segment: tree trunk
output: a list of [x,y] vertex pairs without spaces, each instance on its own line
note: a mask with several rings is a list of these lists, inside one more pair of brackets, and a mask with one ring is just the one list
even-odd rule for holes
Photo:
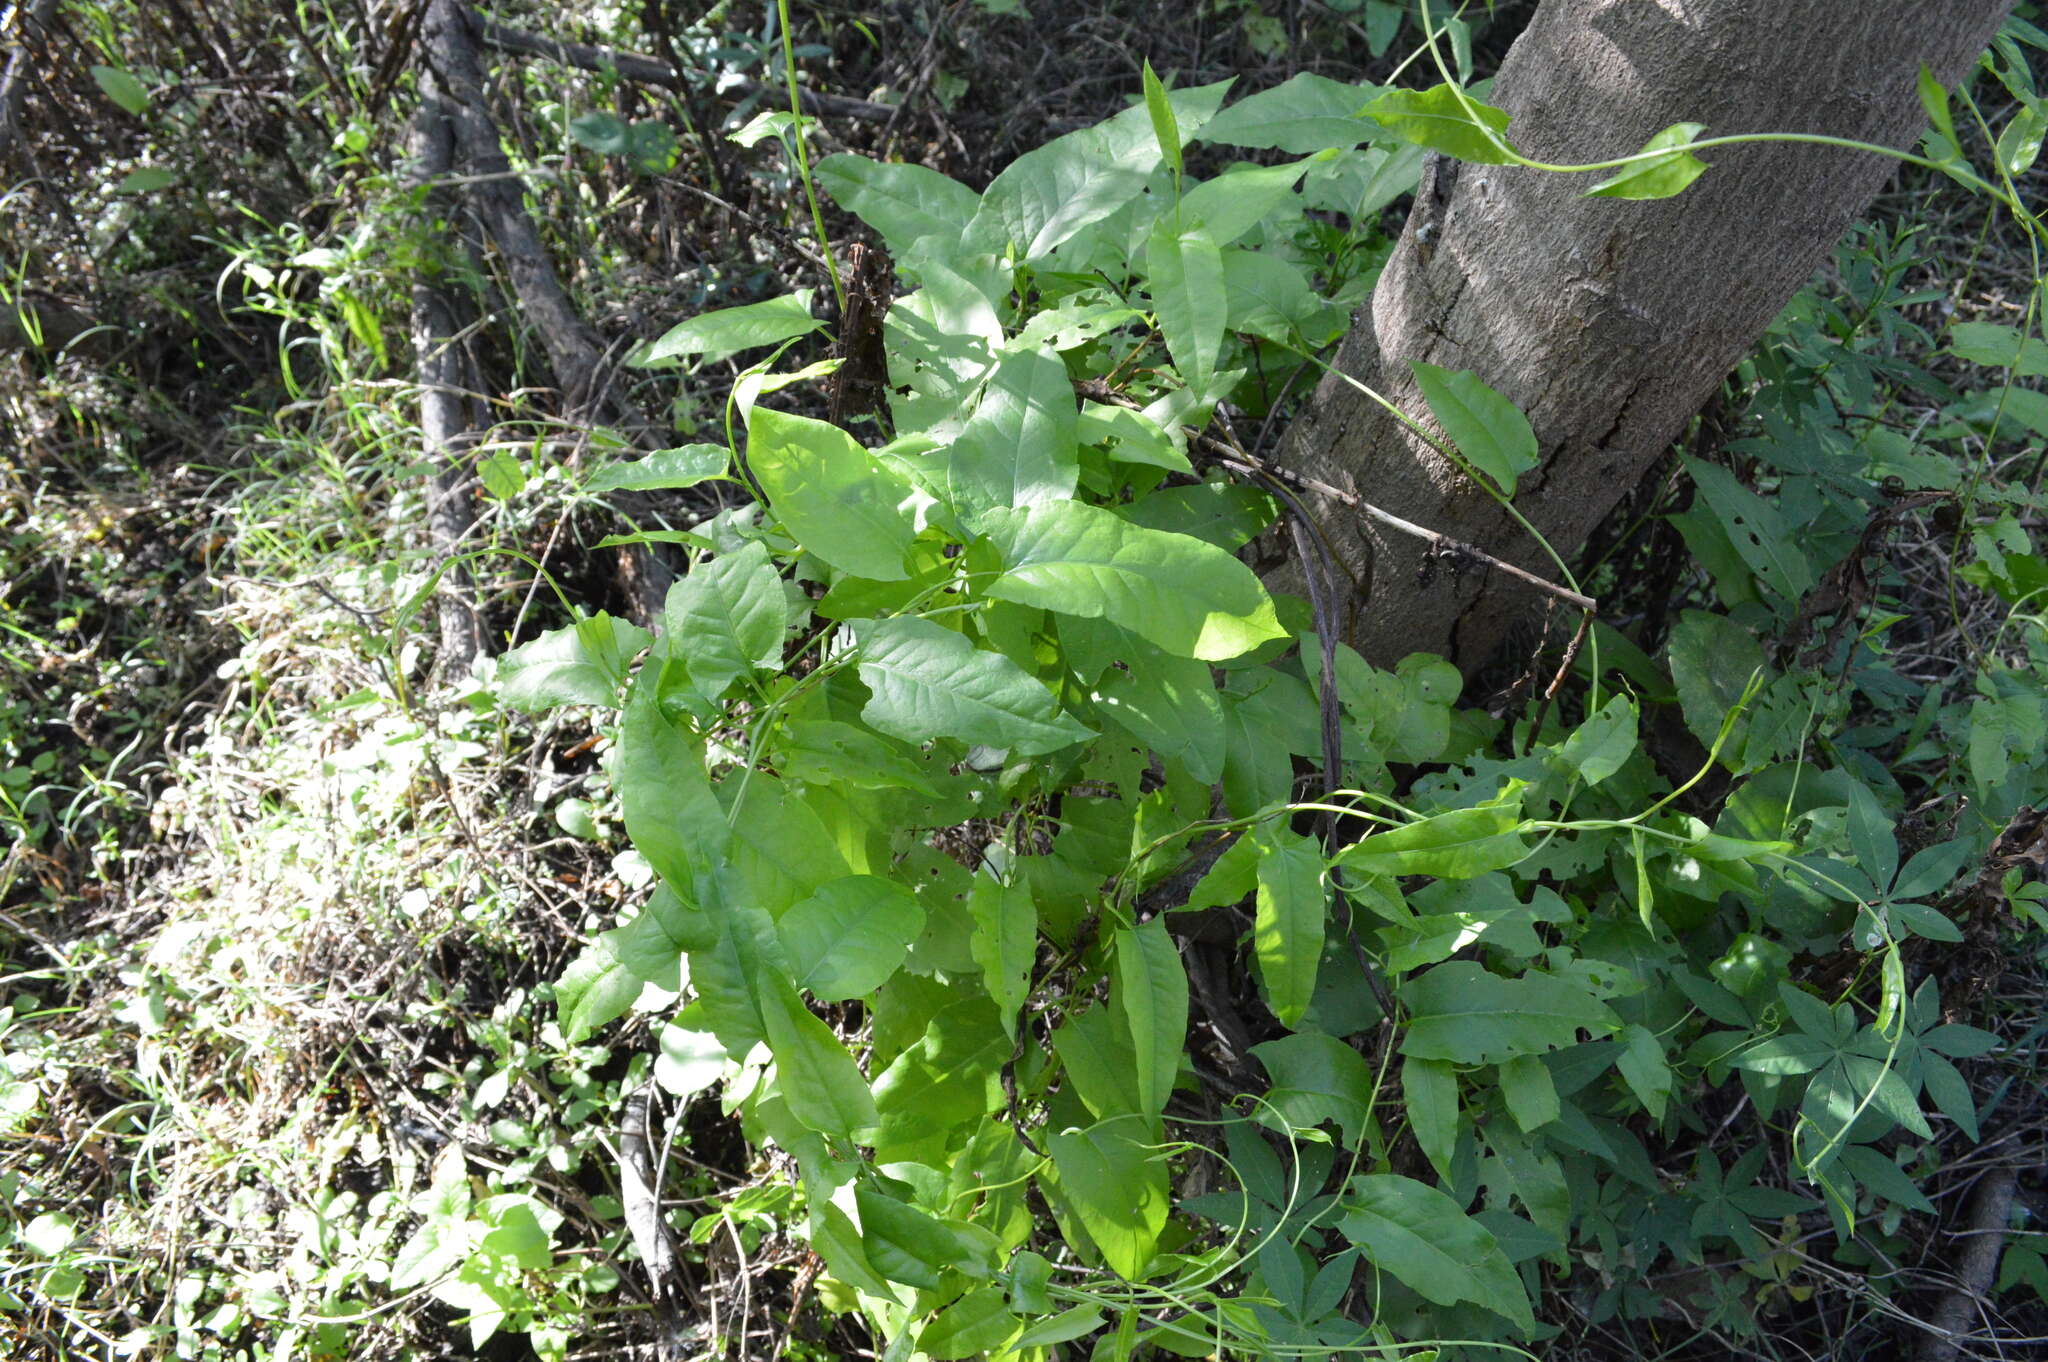
[[[1337,367],[1427,420],[1409,362],[1472,370],[1528,413],[1543,461],[1520,481],[1514,504],[1562,553],[1569,554],[1672,442],[1896,168],[1890,158],[1809,144],[1751,144],[1705,152],[1712,168],[1677,198],[1642,202],[1582,197],[1597,178],[1431,159],[1405,233],[1372,298],[1338,352]],[[1505,58],[1490,99],[1513,115],[1508,137],[1531,159],[1574,164],[1627,155],[1675,121],[1707,123],[1706,136],[1775,131],[1825,134],[1906,148],[1925,124],[1915,81],[1924,62],[1945,85],[1955,82],[1992,37],[2010,1],[1822,0],[1548,0]],[[1349,385],[1331,375],[1290,433],[1280,461],[1408,519],[1554,577],[1542,551],[1479,488]],[[1372,661],[1388,665],[1413,650],[1439,651],[1469,671],[1492,652],[1516,620],[1539,618],[1546,599],[1497,571],[1422,572],[1424,547],[1326,499],[1318,511],[1354,576],[1373,583],[1350,640]]]

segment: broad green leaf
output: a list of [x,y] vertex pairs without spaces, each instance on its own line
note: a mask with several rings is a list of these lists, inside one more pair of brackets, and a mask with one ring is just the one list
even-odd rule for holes
[[1949,348],[1958,358],[1987,367],[1999,369],[2011,368],[2015,378],[2048,377],[2048,343],[2013,326],[1988,322],[1968,322],[1956,325],[1949,333]]
[[1128,1116],[1102,1121],[1083,1129],[1069,1129],[1052,1134],[1047,1141],[1060,1184],[1089,1236],[1112,1271],[1129,1280],[1140,1280],[1155,1251],[1168,1214],[1169,1189],[1165,1161],[1146,1146],[1148,1124],[1138,1117]]
[[665,640],[648,658],[629,689],[612,777],[621,797],[624,825],[636,849],[686,903],[704,907],[703,894],[730,841],[730,827],[707,776],[703,743],[663,714],[658,697],[667,644]]
[[1211,785],[1220,777],[1226,752],[1222,707],[1207,663],[1169,655],[1131,639],[1134,646],[1122,659],[1128,666],[1108,671],[1094,697],[1102,713],[1164,757],[1181,763],[1198,782]]
[[1199,396],[1207,396],[1220,352],[1228,307],[1221,258],[1217,245],[1201,230],[1178,232],[1163,218],[1149,238],[1147,253],[1150,293],[1161,332],[1186,388]]
[[[1672,632],[1668,650],[1668,662],[1687,725],[1704,746],[1715,744],[1725,718],[1740,702],[1754,673],[1766,664],[1762,647],[1750,631],[1724,615],[1692,610],[1683,612]],[[1722,762],[1740,774],[1748,767],[1742,760],[1742,728],[1738,727],[1722,754]]]
[[911,943],[924,928],[925,914],[913,893],[896,881],[876,876],[856,875],[826,883],[808,898],[788,909],[777,921],[777,929],[795,982],[822,1002],[864,997],[882,984],[901,965]]
[[917,744],[940,737],[1011,750],[1026,757],[1051,752],[1093,735],[1063,710],[1053,693],[1003,654],[979,650],[962,635],[917,617],[899,617],[885,620],[847,621],[859,647],[858,671],[872,695],[861,715],[876,730]]
[[1619,1029],[1619,1022],[1610,1009],[1583,985],[1559,976],[1533,972],[1513,979],[1494,974],[1476,962],[1454,961],[1437,966],[1403,984],[1400,993],[1410,1017],[1400,1051],[1405,1055],[1468,1064],[1495,1063],[1525,1054],[1538,1054],[1576,1044],[1583,1029],[1599,1037]]
[[2016,110],[1997,140],[1995,151],[1997,161],[2006,174],[2016,179],[2026,174],[2039,158],[2044,140],[2044,131],[2048,131],[2048,114],[2040,103],[2023,105]]
[[1596,785],[1616,773],[1634,752],[1637,741],[1638,716],[1634,702],[1629,696],[1617,694],[1584,722],[1557,750],[1557,759],[1591,785]]
[[946,1270],[956,1268],[983,1278],[991,1272],[971,1240],[947,1222],[863,1183],[855,1189],[855,1202],[859,1215],[863,1251],[874,1268],[889,1279],[922,1289],[937,1289]]
[[46,1258],[54,1258],[63,1253],[77,1240],[78,1234],[75,1218],[64,1212],[45,1212],[34,1217],[20,1231],[20,1242],[37,1254]]
[[1233,247],[1222,251],[1227,307],[1227,330],[1257,335],[1276,342],[1299,344],[1302,339],[1321,345],[1344,331],[1346,310],[1321,297],[1300,267],[1273,254]]
[[1189,189],[1182,200],[1180,218],[1185,225],[1198,229],[1218,248],[1227,247],[1293,197],[1294,187],[1311,162],[1300,161],[1271,167],[1245,167],[1231,170]]
[[1681,122],[1662,130],[1646,143],[1641,151],[1665,153],[1656,158],[1624,167],[1586,192],[1586,196],[1638,200],[1658,199],[1676,196],[1709,167],[1687,149],[1705,128],[1699,123]]
[[1337,1123],[1347,1145],[1355,1147],[1364,1136],[1371,1116],[1375,1083],[1372,1069],[1357,1051],[1336,1037],[1313,1031],[1288,1035],[1250,1048],[1269,1075],[1273,1086],[1266,1099],[1293,1128],[1310,1130],[1327,1120]]
[[901,256],[922,237],[938,235],[951,249],[979,207],[980,197],[965,185],[927,167],[912,163],[878,162],[862,156],[842,153],[824,158],[813,167],[817,182],[833,199],[880,234],[891,253]]
[[1472,808],[1454,810],[1374,834],[1343,850],[1338,863],[1356,873],[1389,876],[1423,875],[1463,879],[1515,865],[1530,852],[1518,830],[1521,824],[1520,796],[1519,792]]
[[920,1353],[943,1362],[996,1354],[1023,1323],[1009,1312],[1002,1288],[982,1285],[937,1313],[919,1332],[917,1346]]
[[1449,1306],[1466,1300],[1510,1319],[1526,1333],[1534,1329],[1532,1310],[1522,1283],[1491,1233],[1469,1217],[1451,1197],[1420,1182],[1392,1173],[1355,1177],[1341,1204],[1340,1232],[1361,1250],[1365,1258],[1435,1304]]
[[1238,100],[1209,121],[1200,134],[1201,140],[1222,145],[1279,150],[1296,155],[1307,155],[1333,148],[1351,148],[1373,136],[1376,129],[1360,115],[1377,93],[1379,87],[1344,83],[1306,71],[1271,89]]
[[984,876],[977,879],[967,907],[974,924],[970,951],[983,972],[984,987],[996,1006],[1006,1032],[1016,1038],[1017,1011],[1028,996],[1032,970],[1036,960],[1038,918],[1036,906],[1027,887],[1020,883],[1002,884]]
[[1439,84],[1427,90],[1391,89],[1365,106],[1363,112],[1405,140],[1462,160],[1488,164],[1510,164],[1515,158],[1505,136],[1511,117],[1504,111],[1482,103],[1466,94],[1461,101],[1459,90],[1448,84]]
[[149,93],[142,83],[126,70],[103,65],[94,65],[89,68],[94,81],[108,98],[130,115],[139,117],[146,113],[150,102]]
[[1662,1044],[1654,1033],[1638,1024],[1626,1028],[1623,1046],[1617,1066],[1627,1084],[1654,1120],[1661,1120],[1672,1090],[1673,1076]]
[[1085,1105],[1099,1118],[1140,1114],[1132,1075],[1138,1065],[1127,1028],[1119,1028],[1108,1008],[1090,1007],[1068,1016],[1053,1032],[1052,1044],[1067,1080]]
[[1728,469],[1688,456],[1681,456],[1701,495],[1722,524],[1729,540],[1746,565],[1774,592],[1789,601],[1798,602],[1814,584],[1814,572],[1800,546],[1800,537],[1774,504],[1746,488]]
[[784,634],[788,626],[788,600],[764,545],[752,540],[735,552],[704,560],[671,587],[662,614],[663,631],[681,654],[684,668],[700,695],[715,700],[735,678],[760,669],[779,669]]
[[801,289],[790,295],[750,304],[703,313],[673,327],[657,339],[634,352],[625,362],[632,367],[651,367],[688,356],[697,356],[709,364],[746,350],[774,345],[823,328],[826,323],[811,315],[811,289]]
[[594,494],[618,489],[659,490],[686,488],[727,473],[731,455],[723,445],[692,444],[676,448],[655,451],[640,460],[606,463],[596,470],[584,485],[585,492]]
[[1557,1120],[1560,1113],[1560,1103],[1552,1075],[1541,1059],[1533,1055],[1522,1055],[1500,1063],[1499,1073],[1502,1096],[1516,1125],[1526,1133]]
[[1111,1002],[1124,1020],[1137,1062],[1132,1076],[1140,1115],[1162,1113],[1178,1074],[1187,1039],[1188,981],[1182,962],[1161,918],[1156,917],[1134,928],[1115,932],[1115,983]]
[[716,926],[705,914],[688,909],[666,885],[660,885],[640,912],[622,925],[601,934],[564,972],[556,985],[556,1003],[562,1031],[571,1044],[579,1043],[633,1006],[649,986],[672,998],[682,990],[680,960],[686,952],[708,948],[716,938]]
[[1171,171],[1177,188],[1183,173],[1182,139],[1177,120],[1167,91],[1146,59],[1141,67],[1144,99],[1155,137],[1163,158]]
[[990,596],[1070,614],[1108,619],[1175,655],[1213,661],[1237,656],[1268,640],[1285,636],[1264,589],[1250,569],[1223,550],[1189,537],[1141,528],[1107,510],[1075,501],[986,513],[976,526],[992,542],[1007,570],[986,588]]
[[732,1060],[714,1033],[692,1029],[678,1022],[663,1024],[658,1039],[659,1049],[654,1068],[656,1080],[671,1096],[687,1099],[721,1081]]
[[1444,1061],[1409,1056],[1404,1058],[1401,1072],[1404,1106],[1417,1144],[1442,1179],[1447,1183],[1452,1180],[1452,1164],[1456,1145],[1458,1106],[1458,1087],[1455,1068]]
[[1540,459],[1537,441],[1529,421],[1519,409],[1469,371],[1452,372],[1419,360],[1411,363],[1421,391],[1452,444],[1507,495],[1512,495],[1519,475],[1537,466]]
[[[128,172],[115,187],[115,193],[125,195],[135,195],[159,192],[178,183],[178,174],[167,167],[143,166]],[[382,349],[380,336],[373,336],[373,348]]]
[[785,978],[763,980],[757,994],[769,1046],[775,1060],[780,1089],[792,1115],[805,1126],[820,1133],[850,1140],[874,1127],[879,1120],[873,1096],[854,1059],[822,1020],[811,1013]]
[[1122,406],[1084,402],[1076,427],[1076,438],[1082,444],[1104,446],[1111,457],[1124,462],[1144,464],[1184,473],[1193,473],[1183,448],[1175,443],[1174,437],[1151,418],[1136,410]]
[[904,746],[853,724],[821,719],[802,719],[789,722],[777,736],[784,744],[778,766],[790,778],[814,783],[841,784],[858,790],[907,789],[937,800],[941,792]]
[[981,286],[940,259],[927,258],[915,261],[922,288],[892,304],[885,322],[885,346],[889,370],[890,408],[899,436],[925,434],[949,440],[967,416],[967,406],[1004,343],[1003,327],[994,303]]
[[878,1157],[898,1157],[893,1151],[931,1140],[999,1108],[1004,1100],[1000,1073],[1015,1051],[1014,1043],[999,1025],[995,1007],[986,997],[971,997],[944,1008],[930,1020],[919,1040],[894,1058],[873,1085],[882,1127],[875,1142]]
[[732,831],[719,867],[722,882],[751,906],[778,917],[828,884],[849,875],[850,869],[836,839],[803,790],[783,779],[756,770],[750,777],[722,782],[717,791],[727,805],[726,821]]
[[908,576],[903,557],[917,531],[906,505],[912,497],[908,485],[841,429],[825,422],[756,407],[751,416],[747,465],[769,499],[771,511],[805,550],[846,572],[879,580],[899,580]]
[[652,635],[637,626],[601,612],[589,618],[547,633],[502,655],[498,660],[500,699],[509,706],[526,711],[542,711],[566,704],[586,704],[610,708],[618,705],[618,691],[632,657],[648,645]]
[[1263,823],[1248,834],[1256,846],[1256,906],[1253,937],[1255,963],[1270,1006],[1282,1025],[1296,1028],[1314,997],[1317,973],[1325,938],[1326,892],[1323,882],[1323,856],[1313,841],[1277,823]]
[[946,453],[946,476],[953,508],[966,520],[992,507],[1012,507],[1071,498],[1079,478],[1076,450],[1077,409],[1073,386],[1057,353],[1043,349],[1006,352],[999,360],[973,413]]

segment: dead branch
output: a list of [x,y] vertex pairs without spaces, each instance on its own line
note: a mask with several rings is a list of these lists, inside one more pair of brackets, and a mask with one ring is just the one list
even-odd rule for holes
[[17,3],[11,10],[7,26],[15,30],[15,45],[0,76],[0,163],[5,161],[15,135],[30,76],[35,49],[46,49],[50,33],[50,24],[57,7],[57,0],[34,0],[27,6]]
[[1960,1354],[1962,1345],[1972,1334],[1971,1317],[1979,1311],[1996,1275],[2005,1243],[2008,1220],[2017,1187],[2017,1173],[2007,1165],[1993,1170],[1980,1181],[1969,1202],[1964,1226],[1956,1233],[1967,1237],[1957,1266],[1955,1287],[1936,1306],[1919,1350],[1919,1362],[1953,1362]]

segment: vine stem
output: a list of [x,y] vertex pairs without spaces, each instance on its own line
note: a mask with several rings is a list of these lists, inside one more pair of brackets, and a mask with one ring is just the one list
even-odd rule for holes
[[800,178],[803,184],[815,234],[839,308],[844,312],[846,305],[845,289],[832,254],[808,158],[807,139],[800,91],[797,81],[788,0],[776,0],[790,110],[795,123],[792,139]]

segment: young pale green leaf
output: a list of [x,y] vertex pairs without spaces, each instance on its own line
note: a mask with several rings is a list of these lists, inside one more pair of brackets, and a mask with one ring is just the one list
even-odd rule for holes
[[1139,463],[1183,473],[1193,473],[1183,448],[1175,443],[1174,437],[1155,420],[1134,409],[1117,405],[1084,402],[1076,426],[1076,438],[1081,444],[1104,447],[1111,458],[1128,463]]
[[1291,199],[1297,182],[1312,162],[1305,160],[1276,166],[1235,168],[1189,189],[1181,202],[1180,220],[1187,228],[1197,229],[1218,248],[1227,247]]
[[917,531],[906,505],[912,499],[909,485],[873,457],[846,432],[825,422],[756,406],[751,417],[747,464],[769,499],[771,511],[806,551],[843,571],[883,581],[906,579],[904,556]]
[[946,478],[953,509],[967,520],[992,507],[1013,507],[1071,498],[1079,478],[1076,445],[1077,413],[1075,395],[1064,364],[1052,349],[1010,351],[1001,356],[971,416],[946,453]]
[[95,82],[108,98],[127,113],[139,117],[147,112],[150,101],[149,93],[142,83],[126,70],[103,65],[92,65],[89,70]]
[[1441,1191],[1397,1174],[1380,1174],[1355,1177],[1341,1204],[1340,1232],[1375,1266],[1389,1273],[1428,1300],[1443,1306],[1468,1301],[1508,1318],[1526,1333],[1534,1328],[1533,1314],[1522,1283],[1491,1233],[1464,1213],[1457,1202]]
[[759,982],[757,996],[769,1046],[775,1060],[781,1091],[792,1115],[805,1126],[820,1133],[850,1140],[879,1122],[874,1098],[854,1059],[824,1022],[810,1012],[786,978],[772,977]]
[[790,295],[750,304],[703,313],[673,327],[656,340],[638,349],[626,362],[631,367],[652,367],[694,355],[709,364],[746,350],[774,345],[822,328],[825,322],[811,315],[811,289],[801,289]]
[[1139,1117],[1126,1116],[1052,1134],[1047,1141],[1060,1186],[1105,1263],[1126,1280],[1139,1280],[1154,1255],[1168,1215],[1169,1193],[1166,1165],[1147,1146],[1148,1124]]
[[626,830],[635,847],[687,905],[704,906],[703,894],[730,841],[730,827],[706,773],[704,745],[662,712],[659,695],[667,644],[665,640],[642,666],[629,691],[621,728],[613,779],[620,796]]
[[978,650],[962,635],[917,617],[847,621],[859,647],[858,673],[872,694],[861,717],[878,731],[914,743],[947,737],[1031,756],[1050,752],[1092,736],[1092,732],[1063,711],[1056,697],[1046,687],[1002,654]]
[[1440,1176],[1448,1183],[1452,1180],[1452,1166],[1456,1143],[1458,1110],[1458,1085],[1455,1068],[1445,1061],[1408,1056],[1403,1059],[1401,1075],[1404,1107],[1417,1144]]
[[1202,230],[1176,232],[1170,222],[1162,219],[1150,236],[1147,248],[1150,292],[1162,336],[1188,390],[1199,395],[1207,395],[1220,353],[1228,309],[1220,251]]
[[1494,974],[1476,962],[1452,960],[1404,983],[1400,993],[1410,1015],[1401,1050],[1404,1055],[1468,1064],[1495,1063],[1524,1054],[1538,1054],[1575,1044],[1582,1029],[1597,1035],[1611,1034],[1621,1025],[1611,1010],[1582,984],[1562,977],[1535,972],[1513,979]]
[[917,1348],[921,1354],[942,1362],[999,1354],[1010,1337],[1019,1331],[1022,1322],[1009,1312],[1003,1290],[995,1286],[982,1286],[966,1294],[936,1314],[917,1334]]
[[1505,137],[1511,117],[1504,111],[1480,102],[1449,84],[1439,84],[1427,90],[1391,89],[1365,106],[1363,112],[1403,139],[1461,160],[1489,164],[1509,164],[1518,158]]
[[2008,176],[2018,178],[2031,169],[2041,153],[2044,137],[2044,131],[2048,131],[2048,112],[2041,103],[2024,104],[2015,112],[1997,140],[1995,152],[1998,163]]
[[1315,842],[1277,823],[1262,823],[1249,834],[1256,847],[1256,908],[1253,932],[1254,961],[1269,1004],[1280,1022],[1291,1029],[1298,1025],[1314,996],[1317,974],[1325,938],[1326,892],[1323,880],[1323,858]]
[[614,708],[618,703],[618,689],[633,656],[648,645],[652,635],[635,625],[600,612],[592,617],[547,633],[502,655],[498,660],[499,697],[507,706],[528,711],[542,711],[566,704],[583,704]]
[[640,912],[621,926],[603,933],[566,969],[556,985],[556,1003],[562,1031],[571,1044],[579,1043],[632,1007],[649,987],[672,999],[682,988],[680,961],[685,952],[709,948],[716,939],[716,926],[706,915],[686,907],[666,885],[660,885]]
[[1325,1121],[1335,1121],[1348,1145],[1355,1147],[1365,1135],[1371,1116],[1375,1083],[1372,1069],[1355,1049],[1333,1036],[1309,1030],[1250,1047],[1269,1075],[1273,1086],[1266,1098],[1291,1127],[1310,1130]]
[[1343,850],[1338,863],[1359,874],[1398,876],[1423,875],[1464,879],[1517,864],[1529,851],[1519,832],[1521,821],[1519,792],[1513,798],[1493,801],[1476,807],[1450,811],[1374,834]]
[[1512,496],[1518,476],[1539,463],[1539,446],[1530,423],[1519,409],[1469,371],[1449,371],[1419,360],[1412,363],[1417,383],[1447,437],[1470,462],[1496,484],[1505,495]]
[[721,1081],[733,1060],[713,1033],[693,1029],[673,1021],[663,1025],[658,1038],[659,1051],[654,1066],[655,1078],[664,1091],[675,1097],[687,1099]]
[[1960,144],[1955,131],[1948,93],[1924,63],[1918,72],[1917,85],[1918,94],[1937,140],[1935,146],[1937,160],[1961,159]]
[[1637,741],[1638,716],[1634,701],[1626,695],[1616,695],[1583,723],[1557,750],[1558,759],[1590,785],[1596,785],[1616,773],[1634,752]]
[[1201,140],[1222,145],[1279,150],[1296,155],[1310,155],[1330,148],[1352,148],[1373,136],[1377,128],[1360,115],[1378,92],[1378,86],[1346,84],[1314,73],[1301,73],[1273,88],[1238,100],[1213,118],[1201,131]]
[[1132,1076],[1140,1115],[1155,1115],[1162,1112],[1179,1072],[1181,1058],[1186,1047],[1189,984],[1178,953],[1158,916],[1136,927],[1115,932],[1115,983],[1111,1003],[1123,1020],[1137,1061]]
[[935,235],[951,249],[979,207],[980,197],[966,186],[932,169],[913,163],[878,162],[862,156],[843,153],[823,158],[813,168],[818,183],[832,198],[880,234],[891,253],[901,257],[920,239]]
[[1032,970],[1036,960],[1038,913],[1028,887],[1020,883],[1002,884],[984,876],[977,879],[967,907],[974,924],[970,947],[973,958],[983,971],[983,986],[996,1005],[1006,1032],[1015,1040],[1018,1010],[1028,995]]
[[1521,1130],[1529,1132],[1556,1120],[1560,1113],[1560,1103],[1552,1075],[1541,1059],[1533,1055],[1521,1055],[1503,1062],[1498,1067],[1501,1091],[1510,1115]]
[[1687,150],[1704,129],[1703,123],[1681,122],[1664,129],[1651,138],[1642,149],[1643,153],[1663,153],[1654,158],[1626,166],[1585,192],[1586,196],[1638,200],[1660,199],[1675,196],[1689,186],[1709,166]]
[[924,928],[925,914],[913,893],[895,880],[869,875],[853,875],[824,884],[813,895],[789,908],[776,924],[795,982],[822,1002],[861,998],[880,987],[902,963],[910,945]]
[[640,460],[608,463],[599,467],[585,483],[584,492],[594,494],[621,489],[642,490],[661,490],[685,488],[727,474],[731,455],[723,445],[693,444],[676,448],[655,451]]
[[1167,90],[1159,80],[1147,59],[1143,62],[1142,75],[1144,99],[1155,138],[1165,162],[1171,171],[1177,189],[1183,174],[1183,154],[1181,133]]
[[1270,639],[1286,637],[1263,586],[1248,568],[1227,552],[1190,537],[1141,528],[1104,509],[1075,501],[988,512],[975,525],[991,541],[1007,570],[986,588],[990,596],[1073,615],[1106,618],[1175,655],[1213,661],[1237,656]]
[[784,631],[788,625],[788,605],[781,579],[759,541],[750,541],[737,551],[706,560],[671,586],[662,615],[663,631],[684,651],[683,664],[692,683],[707,699],[719,696],[734,679],[758,669],[773,669],[780,665]]

